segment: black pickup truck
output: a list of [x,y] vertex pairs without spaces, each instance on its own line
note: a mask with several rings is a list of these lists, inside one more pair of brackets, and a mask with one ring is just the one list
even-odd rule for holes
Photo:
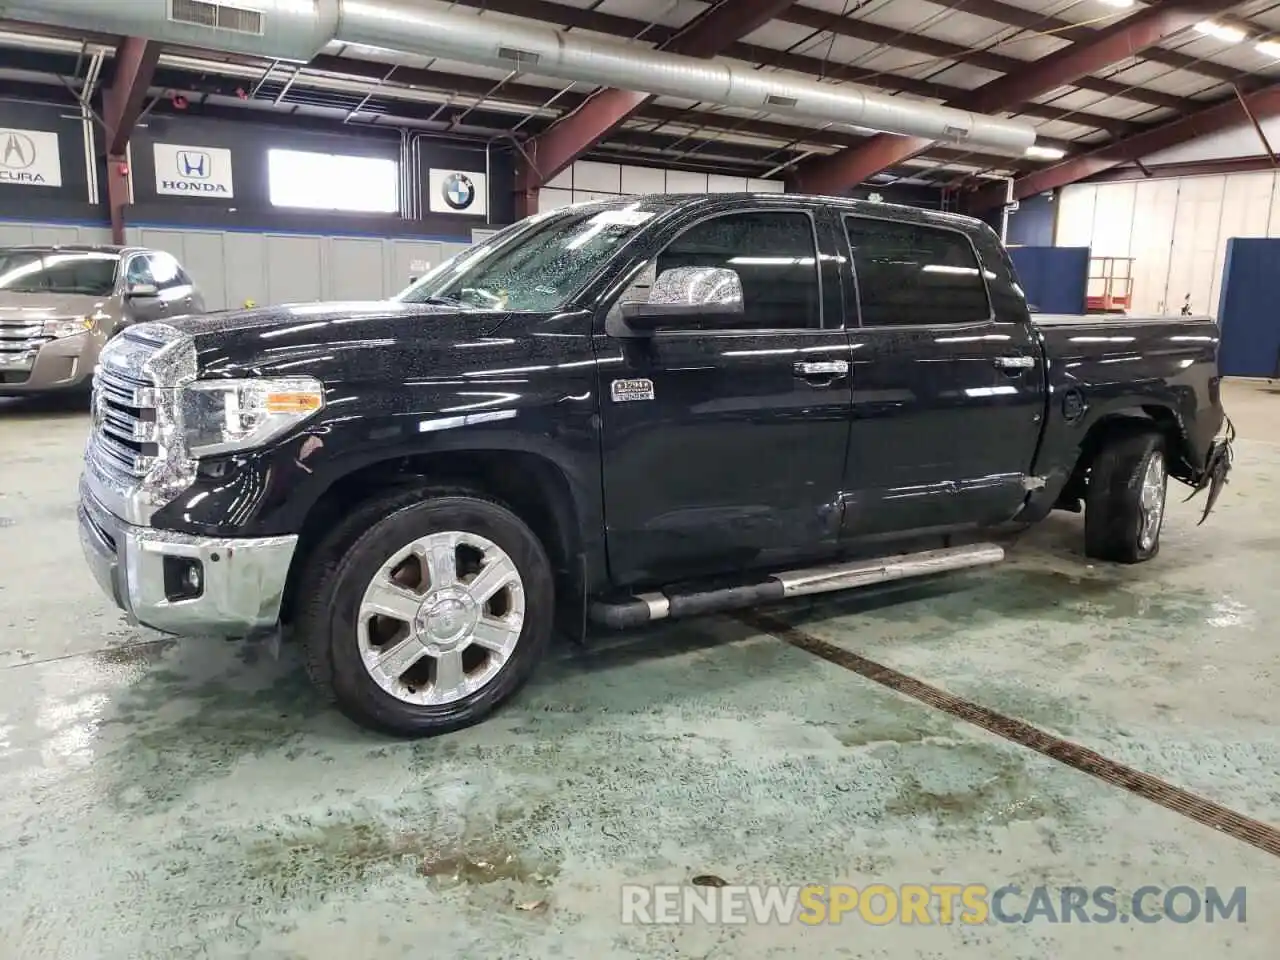
[[98,369],[80,498],[81,544],[98,581],[131,620],[172,634],[242,636],[288,627],[301,641],[311,676],[353,719],[385,730],[422,736],[477,722],[522,685],[547,647],[555,623],[622,626],[993,562],[1003,554],[981,531],[1045,517],[1053,508],[1084,511],[1084,553],[1100,560],[1137,563],[1157,553],[1169,476],[1205,493],[1206,515],[1230,468],[1230,430],[1219,401],[1218,330],[1210,318],[1100,319],[1032,316],[1009,259],[993,231],[977,220],[879,204],[786,195],[658,197],[578,206],[525,220],[436,268],[391,302],[290,305],[134,326],[106,346]]

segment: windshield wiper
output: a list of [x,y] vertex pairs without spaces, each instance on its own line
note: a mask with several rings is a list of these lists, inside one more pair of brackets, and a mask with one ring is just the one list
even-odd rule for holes
[[468,306],[463,301],[456,297],[441,295],[434,295],[413,301],[412,302],[430,305],[454,306],[463,307]]

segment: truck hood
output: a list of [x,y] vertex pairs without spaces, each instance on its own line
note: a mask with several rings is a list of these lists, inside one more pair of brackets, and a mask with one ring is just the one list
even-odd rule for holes
[[292,304],[180,317],[164,323],[194,337],[200,371],[203,376],[267,375],[275,372],[308,373],[325,378],[344,368],[350,370],[355,356],[395,345],[415,344],[446,351],[456,342],[485,335],[509,317],[507,312],[477,310],[441,305],[407,304],[393,301]]
[[38,293],[26,293],[0,290],[0,321],[15,320],[26,322],[40,322],[45,320],[70,318],[90,315],[102,308],[108,298],[76,294]]

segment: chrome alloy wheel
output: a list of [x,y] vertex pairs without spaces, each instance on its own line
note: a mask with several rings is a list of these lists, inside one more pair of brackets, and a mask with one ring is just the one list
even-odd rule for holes
[[363,594],[356,622],[361,659],[373,679],[385,691],[402,702],[426,706],[448,705],[480,690],[492,680],[512,656],[524,625],[525,601],[522,580],[513,560],[494,542],[470,532],[446,531],[422,537],[400,549],[382,565]]
[[1165,461],[1160,451],[1154,451],[1151,455],[1143,477],[1139,500],[1141,523],[1139,534],[1139,546],[1144,552],[1153,548],[1160,531],[1165,505],[1167,484]]

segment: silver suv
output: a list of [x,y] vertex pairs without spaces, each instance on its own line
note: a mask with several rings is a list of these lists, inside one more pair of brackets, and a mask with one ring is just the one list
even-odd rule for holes
[[117,332],[135,323],[205,311],[203,298],[177,260],[163,251],[129,247],[68,245],[0,247],[0,396],[69,391],[89,392],[100,349]]

